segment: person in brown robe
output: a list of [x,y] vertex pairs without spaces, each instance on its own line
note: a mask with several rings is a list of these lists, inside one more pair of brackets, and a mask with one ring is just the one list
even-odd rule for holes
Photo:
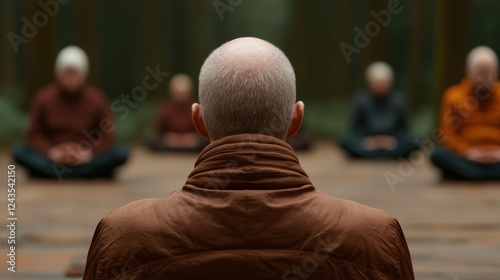
[[414,279],[410,254],[401,228],[397,220],[381,210],[361,205],[351,201],[330,197],[316,189],[301,166],[292,148],[284,141],[299,130],[304,114],[304,103],[296,101],[294,70],[286,56],[274,45],[256,38],[239,38],[225,44],[213,52],[203,64],[200,75],[200,104],[193,104],[192,118],[197,131],[212,142],[202,151],[183,188],[166,197],[136,201],[113,211],[98,223],[89,251],[83,279],[237,279],[241,280],[252,279]]
[[193,82],[191,78],[184,74],[177,74],[171,79],[169,87],[170,97],[161,107],[157,117],[155,129],[155,135],[148,141],[148,145],[151,150],[158,151],[200,151],[209,143],[204,139],[197,134],[191,118],[191,106],[195,101],[193,97]]
[[30,112],[30,121],[28,129],[28,144],[14,147],[13,154],[14,160],[28,169],[29,173],[34,177],[63,178],[94,178],[98,177],[111,178],[116,167],[122,165],[128,159],[128,150],[124,147],[114,145],[114,127],[109,105],[103,93],[98,89],[87,83],[88,65],[88,59],[84,51],[74,45],[62,49],[57,58],[55,68],[56,82],[43,88],[35,95]]

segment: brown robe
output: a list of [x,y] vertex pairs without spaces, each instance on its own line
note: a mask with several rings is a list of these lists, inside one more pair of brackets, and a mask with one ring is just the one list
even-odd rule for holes
[[98,224],[89,250],[84,279],[294,279],[414,279],[411,259],[403,233],[397,220],[383,211],[345,200],[330,197],[314,188],[289,145],[282,141],[269,136],[245,134],[227,137],[212,143],[204,149],[186,183],[182,189],[165,198],[140,200],[113,211]]
[[92,86],[87,85],[79,92],[74,95],[70,95],[63,92],[55,83],[40,90],[36,95],[30,111],[30,122],[28,130],[28,142],[29,146],[41,153],[47,153],[49,149],[56,145],[67,142],[79,143],[85,141],[84,145],[92,148],[94,154],[98,154],[104,152],[112,146],[114,139],[114,129],[109,105],[103,93],[99,90]]
[[176,104],[170,101],[165,102],[161,107],[157,119],[156,123],[156,127],[158,135],[162,135],[168,132],[181,133],[186,133],[195,132],[195,128],[192,121],[191,116],[191,105],[195,102],[194,100],[191,102],[187,102],[184,104]]

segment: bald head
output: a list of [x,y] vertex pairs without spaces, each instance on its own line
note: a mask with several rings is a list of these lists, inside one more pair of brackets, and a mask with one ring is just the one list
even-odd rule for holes
[[87,55],[82,49],[76,46],[68,46],[60,51],[56,59],[55,68],[56,79],[60,87],[67,93],[72,94],[77,92],[85,85],[88,73],[89,64]]
[[260,71],[262,67],[266,67],[271,62],[271,59],[279,60],[282,64],[287,59],[283,53],[278,48],[266,41],[255,38],[238,38],[223,45],[212,54],[220,53],[222,59],[224,59],[228,66],[232,66],[234,70],[240,70],[248,71],[248,73],[256,71]]
[[292,122],[296,94],[294,70],[284,53],[272,44],[256,38],[239,38],[223,45],[211,53],[202,66],[199,79],[199,96],[201,108],[201,112],[206,129],[211,139],[216,140],[226,136],[248,133],[257,134],[264,134],[280,138],[285,138]]
[[468,77],[472,80],[476,87],[480,87],[484,88],[491,87],[496,80],[498,75],[498,58],[495,52],[491,48],[483,46],[473,48],[469,54],[466,61],[467,65],[467,73]]
[[367,83],[372,93],[377,96],[382,96],[387,94],[391,90],[393,83],[394,73],[390,65],[386,63],[381,61],[376,62],[372,63],[367,67],[365,74]]
[[192,78],[185,74],[178,74],[173,76],[170,82],[169,86],[170,96],[172,102],[181,104],[188,102],[192,102],[193,96],[193,83]]

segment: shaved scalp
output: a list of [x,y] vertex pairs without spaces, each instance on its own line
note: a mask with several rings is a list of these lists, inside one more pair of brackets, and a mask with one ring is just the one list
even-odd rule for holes
[[190,76],[189,76],[185,74],[177,74],[171,78],[169,86],[172,90],[172,88],[177,86],[186,87],[190,89],[194,88],[193,87],[193,81]]
[[84,75],[88,75],[89,65],[89,61],[87,55],[84,50],[79,47],[75,46],[68,46],[61,50],[58,55],[56,59],[55,68],[56,73],[65,69],[66,68],[72,68],[77,70]]
[[468,70],[473,70],[478,64],[486,62],[486,63],[490,63],[493,67],[497,68],[498,66],[498,58],[494,50],[488,47],[484,46],[480,46],[475,48],[470,51],[467,57],[467,61],[466,62]]
[[386,63],[381,61],[377,61],[370,64],[367,68],[365,74],[366,80],[369,81],[378,79],[382,79],[386,80],[386,79],[392,82],[394,77],[394,73],[391,66],[390,65]]
[[471,50],[467,57],[467,61],[466,62],[467,66],[466,71],[468,77],[477,87],[482,88],[491,88],[497,79],[498,75],[498,58],[494,50],[488,47],[484,46],[480,46]]
[[216,140],[227,136],[246,133],[270,135],[281,139],[286,135],[291,123],[296,96],[295,75],[292,65],[282,51],[268,42],[255,38],[239,38],[223,45],[211,53],[202,66],[199,79],[199,96],[203,120],[211,139]]

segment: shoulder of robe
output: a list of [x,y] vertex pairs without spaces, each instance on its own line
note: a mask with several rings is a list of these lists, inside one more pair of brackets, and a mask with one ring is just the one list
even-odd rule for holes
[[331,197],[331,205],[333,213],[343,213],[345,222],[350,223],[356,228],[364,227],[368,229],[376,227],[377,228],[385,228],[392,225],[396,219],[391,216],[386,212],[384,210],[367,206],[353,201]]
[[86,85],[84,89],[87,95],[87,97],[93,100],[98,103],[103,103],[107,104],[108,102],[108,100],[106,94],[100,89],[92,85]]
[[406,103],[406,99],[404,95],[401,92],[397,91],[393,91],[391,94],[392,100],[395,104],[400,105],[404,105]]
[[372,94],[367,91],[365,90],[366,91],[361,91],[355,94],[355,104],[359,106],[365,106],[371,103],[371,98],[370,100],[371,95]]
[[462,82],[451,86],[444,92],[443,96],[443,100],[444,102],[453,103],[459,102],[463,100],[465,95],[467,94],[467,89],[468,91],[467,84],[463,80]]
[[148,228],[152,225],[156,225],[157,223],[156,219],[160,218],[162,209],[169,203],[164,201],[170,197],[163,198],[150,198],[138,200],[125,205],[114,210],[104,217],[103,220],[115,233],[124,232],[129,232]]
[[45,86],[37,91],[34,96],[34,101],[37,102],[50,102],[52,99],[57,97],[57,93],[58,91],[57,87],[55,83],[53,83]]

